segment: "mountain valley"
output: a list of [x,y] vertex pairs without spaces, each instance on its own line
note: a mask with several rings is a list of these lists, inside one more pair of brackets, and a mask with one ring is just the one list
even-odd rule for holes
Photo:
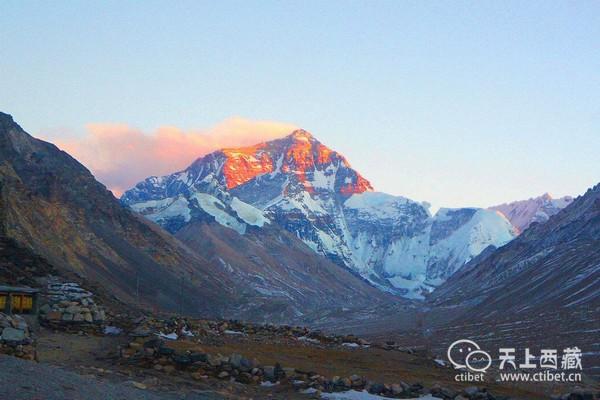
[[[490,351],[506,345],[531,348],[580,346],[584,352],[585,388],[595,387],[600,359],[597,336],[600,312],[600,183],[577,198],[552,199],[549,195],[488,208],[442,208],[432,215],[428,204],[375,191],[369,181],[352,168],[346,158],[319,142],[313,135],[300,129],[282,138],[248,147],[224,149],[200,157],[184,170],[164,177],[149,177],[116,199],[82,164],[52,144],[30,137],[9,115],[0,113],[0,274],[2,284],[38,286],[48,276],[74,282],[91,291],[107,310],[109,332],[64,321],[38,330],[38,350],[44,361],[112,379],[121,391],[121,385],[149,388],[168,397],[187,393],[188,399],[205,392],[211,398],[298,398],[358,389],[376,398],[423,395],[427,398],[498,398],[507,393],[528,400],[567,390],[568,385],[506,386],[491,380],[471,394],[466,386],[453,381],[454,370],[444,361],[449,343],[468,336]],[[73,360],[58,350],[63,342],[80,347]],[[201,360],[191,365],[191,354]]]

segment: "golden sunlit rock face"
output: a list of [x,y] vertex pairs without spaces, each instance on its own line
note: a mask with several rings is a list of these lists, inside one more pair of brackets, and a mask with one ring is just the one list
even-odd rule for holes
[[355,194],[362,193],[366,191],[372,191],[373,189],[369,181],[357,174],[357,183],[349,183],[343,186],[339,189],[340,193],[344,195],[350,195]]
[[[309,193],[313,193],[314,189],[308,177],[316,170],[323,170],[336,161],[349,168],[349,164],[343,156],[320,143],[308,132],[304,130],[296,130],[290,135],[280,140],[260,144],[248,147],[232,149],[224,149],[223,153],[226,157],[223,169],[227,188],[231,189],[243,184],[261,175],[274,172],[278,170],[286,174],[293,174]],[[368,191],[373,189],[370,183],[357,173],[355,178],[336,188],[338,193],[347,196]],[[273,154],[280,154],[280,157],[273,157]]]
[[233,188],[245,183],[259,175],[272,172],[274,169],[273,161],[268,153],[263,151],[265,144],[258,145],[239,149],[225,149],[223,152],[227,158],[223,167],[223,171],[226,181],[226,185],[228,189]]

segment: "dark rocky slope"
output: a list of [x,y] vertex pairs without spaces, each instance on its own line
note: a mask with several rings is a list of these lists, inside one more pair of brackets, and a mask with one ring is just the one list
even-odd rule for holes
[[484,342],[492,349],[500,346],[560,349],[576,346],[583,350],[583,368],[592,375],[600,375],[600,344],[598,337],[600,322],[600,183],[589,190],[543,224],[534,223],[516,239],[498,250],[484,255],[468,264],[435,292],[431,299],[432,310],[429,315],[430,322],[441,321],[450,315],[455,317],[451,323],[439,324],[432,337],[440,349],[457,338],[470,338]]
[[[59,271],[72,272],[86,279],[100,283],[120,298],[131,302],[135,300],[136,286],[139,279],[141,300],[149,305],[172,310],[179,309],[181,302],[187,312],[219,315],[238,297],[232,285],[216,266],[210,264],[156,226],[124,208],[104,186],[95,180],[91,173],[73,158],[53,145],[31,137],[6,114],[0,113],[0,232],[2,237],[8,238],[46,260]],[[192,282],[187,278],[193,273],[198,278]]]
[[357,310],[393,302],[406,303],[404,301],[382,292],[369,284],[359,276],[315,253],[294,235],[275,225],[258,229],[252,228],[242,235],[215,222],[195,222],[185,226],[175,236],[211,261],[217,263],[230,274],[231,278],[248,289],[259,293],[258,297],[248,297],[246,301],[249,307],[258,300],[264,304],[259,313],[253,313],[251,320],[269,322],[273,320],[285,320],[285,315],[293,315],[295,320],[309,324],[313,323],[325,313],[340,315],[347,313],[353,314]]

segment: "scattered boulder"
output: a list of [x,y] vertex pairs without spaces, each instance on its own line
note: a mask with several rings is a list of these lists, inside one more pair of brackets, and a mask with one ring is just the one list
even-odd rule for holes
[[9,342],[21,342],[25,340],[26,338],[26,333],[24,330],[12,328],[13,327],[8,327],[3,329],[2,334],[0,338],[2,341]]
[[443,388],[438,385],[437,385],[430,389],[430,394],[435,397],[447,400],[451,399],[455,399],[457,397],[458,393],[452,390],[445,388]]

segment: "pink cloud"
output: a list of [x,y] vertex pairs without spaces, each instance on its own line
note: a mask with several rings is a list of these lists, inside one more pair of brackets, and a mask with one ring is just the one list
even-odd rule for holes
[[296,129],[295,125],[271,121],[255,121],[234,116],[206,130],[198,131],[185,131],[173,126],[160,127],[154,133],[146,133],[125,124],[116,124],[94,123],[86,126],[86,135],[79,137],[61,138],[54,135],[50,138],[58,147],[70,154],[92,171],[96,178],[107,186],[117,196],[148,176],[156,175],[160,176],[184,169],[197,158],[224,147],[247,146],[286,135]]

